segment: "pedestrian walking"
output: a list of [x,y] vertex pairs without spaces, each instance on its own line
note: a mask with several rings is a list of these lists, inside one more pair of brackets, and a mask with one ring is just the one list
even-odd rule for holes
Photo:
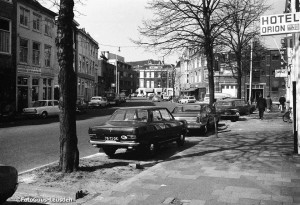
[[266,101],[267,107],[267,112],[270,112],[272,108],[272,100],[268,94]]
[[284,107],[286,100],[284,96],[281,96],[279,99],[280,106],[279,107],[280,111],[283,112],[284,112]]
[[259,111],[259,117],[261,121],[263,118],[264,112],[267,106],[266,99],[262,97],[262,94],[260,94],[258,100],[257,98],[257,102],[256,106]]

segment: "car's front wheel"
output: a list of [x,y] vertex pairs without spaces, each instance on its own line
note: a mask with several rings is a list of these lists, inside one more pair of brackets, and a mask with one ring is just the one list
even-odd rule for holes
[[179,138],[176,142],[177,142],[178,147],[180,147],[184,146],[185,142],[185,135],[182,133]]
[[117,149],[118,148],[112,147],[104,147],[102,148],[105,154],[110,157],[113,157]]
[[44,112],[42,112],[41,116],[43,119],[47,118],[48,114],[45,110]]

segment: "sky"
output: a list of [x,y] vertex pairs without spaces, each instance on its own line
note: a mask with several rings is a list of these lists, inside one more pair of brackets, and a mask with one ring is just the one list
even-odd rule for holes
[[[89,33],[99,44],[99,52],[104,51],[108,51],[111,53],[115,53],[124,57],[126,62],[133,61],[138,61],[150,59],[158,60],[162,60],[166,63],[174,64],[178,61],[180,54],[176,53],[175,54],[163,57],[161,53],[150,52],[132,43],[130,39],[139,39],[139,33],[137,28],[142,25],[142,21],[153,18],[152,12],[146,8],[148,0],[80,0],[84,3],[76,5],[75,20],[80,24],[78,28],[85,28],[85,31]],[[265,15],[282,13],[285,5],[285,0],[267,0],[267,2],[273,6],[273,9]],[[273,40],[274,38],[279,46],[281,36],[277,36],[273,37],[269,36],[264,38],[264,42],[271,48],[276,48],[276,45]],[[43,5],[51,10],[56,11],[48,4],[41,2]],[[41,0],[39,1],[50,2],[46,0]]]

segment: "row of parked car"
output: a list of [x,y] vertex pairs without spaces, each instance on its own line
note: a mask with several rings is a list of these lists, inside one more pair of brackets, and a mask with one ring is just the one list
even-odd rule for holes
[[89,128],[88,132],[90,137],[90,143],[94,146],[105,152],[109,157],[113,157],[118,149],[123,148],[140,151],[149,156],[153,156],[156,152],[163,144],[176,141],[178,146],[184,146],[186,135],[191,131],[198,130],[204,134],[210,129],[215,128],[218,124],[220,119],[229,119],[232,121],[237,121],[240,115],[253,113],[255,106],[249,105],[241,99],[225,99],[217,101],[213,107],[207,102],[186,102],[179,104],[171,111],[164,107],[152,106],[133,107],[121,108],[115,111],[108,121],[102,124]]
[[[32,107],[24,108],[23,111],[23,115],[28,117],[31,118],[35,117],[46,118],[49,116],[58,116],[60,111],[59,108],[59,101],[55,100],[38,100],[33,103]],[[83,112],[87,109],[92,108],[101,108],[106,107],[110,105],[117,105],[121,103],[126,102],[126,97],[122,95],[120,95],[120,97],[116,99],[118,100],[113,100],[109,101],[106,97],[99,96],[95,96],[91,98],[89,102],[86,102],[82,100],[77,100],[76,105],[76,112],[79,113]]]

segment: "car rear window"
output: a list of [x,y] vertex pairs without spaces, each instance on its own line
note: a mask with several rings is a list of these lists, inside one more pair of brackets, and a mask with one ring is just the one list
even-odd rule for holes
[[147,121],[148,119],[148,111],[146,110],[141,109],[137,110],[133,109],[128,109],[130,110],[119,110],[115,111],[115,113],[111,116],[110,121]]
[[191,112],[200,111],[202,109],[201,106],[202,105],[196,105],[192,106],[189,106],[175,107],[173,111],[173,113],[178,113],[187,112]]

